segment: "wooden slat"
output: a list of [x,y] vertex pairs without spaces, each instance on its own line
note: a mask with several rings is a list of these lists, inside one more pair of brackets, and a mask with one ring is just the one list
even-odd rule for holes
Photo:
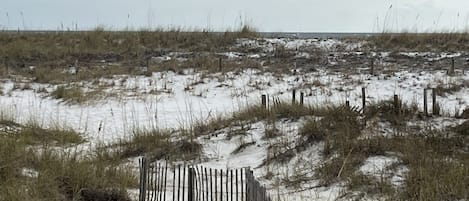
[[181,188],[180,190],[181,184],[181,165],[178,165],[178,188],[177,186],[178,190],[177,201],[181,201],[180,199],[181,195],[180,195],[181,193],[180,192]]
[[240,170],[236,169],[235,172],[235,178],[236,190],[236,194],[235,198],[236,196],[236,201],[239,201],[239,195],[238,186],[239,188],[238,183],[238,177],[239,179],[238,175],[238,171]]
[[209,196],[209,191],[208,186],[209,188],[208,180],[207,169],[208,168],[204,167],[205,181],[205,190],[206,188],[205,197],[205,201],[209,201],[209,197],[208,194]]
[[184,164],[183,169],[182,184],[182,200],[180,201],[185,201],[185,196],[186,198],[185,193],[185,187],[187,186],[185,182],[187,181],[185,180],[186,174],[186,167]]
[[164,190],[163,192],[164,178],[164,168],[163,164],[160,164],[160,166],[158,170],[161,172],[159,177],[159,183],[158,181],[159,185],[158,184],[159,193],[158,200],[161,201],[163,200],[163,194]]
[[231,196],[229,197],[231,197],[231,201],[233,201],[233,170],[230,170],[231,182],[230,181],[231,186],[230,184],[231,189],[231,193],[230,191]]
[[223,201],[223,171],[221,168],[220,173],[220,201]]
[[226,173],[226,182],[225,180],[226,186],[225,184],[226,188],[225,187],[226,195],[226,200],[228,201],[229,197],[229,190],[228,192],[229,186],[228,188],[229,182],[229,175],[228,171],[229,172],[227,168]]
[[244,193],[245,191],[243,193],[243,189],[245,186],[243,180],[244,174],[242,173],[246,171],[243,169],[241,169],[240,172],[241,187],[240,191],[241,189],[241,194],[242,198],[241,196],[241,201],[243,201],[243,197],[244,199],[244,201],[246,201],[246,197]]
[[151,201],[153,201],[155,189],[154,188],[154,167],[151,163],[149,169],[149,176],[148,174],[149,180],[149,195],[147,199]]
[[151,182],[152,180],[152,190],[151,201],[158,201],[157,197],[158,191],[159,190],[158,187],[159,180],[158,176],[158,171],[159,163],[153,163],[151,173],[152,177]]
[[166,201],[166,197],[167,185],[167,173],[168,167],[168,163],[167,160],[165,164],[164,177],[164,185],[163,189],[164,193],[163,192],[163,197],[162,201]]
[[218,199],[218,197],[216,193],[217,189],[217,185],[218,181],[217,176],[217,169],[214,169],[214,189],[212,189],[212,194],[214,194],[214,198],[216,198],[213,200],[217,201]]
[[[226,169],[226,171],[219,169],[206,168],[202,166],[193,166],[177,165],[169,169],[173,171],[172,182],[172,199],[166,196],[168,189],[168,176],[168,161],[149,163],[147,159],[143,158],[139,160],[140,179],[139,194],[139,201],[167,201],[168,198],[173,201],[237,201],[272,201],[265,186],[261,185],[254,177],[253,172],[249,168],[235,169]],[[186,177],[186,171],[188,172]]]
[[176,166],[173,166],[173,184],[172,188],[173,186],[172,191],[173,189],[172,197],[172,201],[175,201],[176,195],[175,191],[176,193]]
[[143,158],[139,159],[139,169],[140,173],[139,178],[139,201],[144,201],[144,197],[143,199],[145,193],[143,189],[144,173],[143,162]]

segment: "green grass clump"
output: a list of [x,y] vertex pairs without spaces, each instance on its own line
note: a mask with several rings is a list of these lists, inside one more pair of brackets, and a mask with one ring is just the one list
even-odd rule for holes
[[107,30],[103,27],[97,27],[95,30],[82,32],[40,32],[32,32],[18,33],[4,32],[0,33],[0,50],[2,57],[1,59],[12,69],[23,66],[32,65],[38,66],[46,63],[58,68],[72,64],[77,60],[81,62],[94,62],[102,60],[112,60],[129,64],[136,64],[145,60],[150,55],[159,53],[161,50],[186,51],[220,51],[228,49],[239,38],[245,38],[258,37],[254,29],[248,26],[242,26],[238,30],[230,31],[223,33],[216,33],[205,30],[184,30],[179,28],[130,31],[117,31]]
[[311,119],[305,122],[300,129],[300,134],[303,139],[297,144],[298,148],[305,149],[305,147],[313,143],[321,141],[325,141],[325,146],[324,153],[326,156],[333,153],[334,151],[338,151],[341,153],[346,153],[354,146],[353,142],[361,133],[363,126],[362,122],[359,119],[359,114],[345,107],[330,107],[325,110],[321,110],[320,116],[320,120]]
[[250,106],[240,111],[233,114],[232,119],[236,120],[247,121],[272,120],[275,119],[283,119],[281,118],[290,119],[298,119],[298,118],[315,114],[315,108],[295,103],[280,102],[273,105],[268,109],[261,105],[256,105]]
[[44,129],[36,125],[27,125],[21,129],[21,131],[16,135],[19,135],[19,139],[25,143],[30,145],[41,144],[66,145],[75,144],[80,144],[85,142],[83,135],[71,129],[59,129],[61,128]]
[[119,198],[118,200],[128,200],[126,189],[137,187],[137,179],[133,172],[132,168],[115,161],[100,160],[93,154],[57,149],[56,144],[77,143],[83,142],[81,136],[70,130],[63,131],[56,129],[49,130],[36,126],[22,126],[12,121],[2,120],[2,124],[21,127],[20,129],[6,133],[0,133],[0,200],[18,201],[23,200],[85,200],[91,196],[97,199],[104,196],[111,196]]
[[70,102],[80,103],[84,101],[85,101],[85,97],[86,97],[82,89],[78,87],[72,87],[58,86],[51,94],[52,97],[56,99],[62,99],[63,101]]
[[172,160],[192,160],[198,158],[202,152],[202,145],[187,136],[182,136],[182,138],[178,139],[171,138],[171,135],[175,132],[162,130],[139,130],[134,132],[132,136],[128,139],[122,140],[116,143],[106,146],[109,148],[116,148],[117,152],[110,155],[110,158],[118,158],[122,159],[144,155],[145,155],[152,159],[162,159],[164,158]]
[[310,142],[310,143],[322,141],[325,139],[325,134],[324,130],[322,130],[320,123],[320,122],[314,119],[308,119],[302,126],[300,129],[300,135],[305,136],[307,137],[306,141]]
[[46,145],[59,146],[76,145],[84,143],[85,141],[83,134],[79,133],[72,129],[68,128],[63,128],[59,126],[54,126],[50,128],[44,128],[40,126],[37,122],[33,121],[28,122],[24,125],[19,124],[12,120],[6,119],[2,119],[0,122],[0,126],[4,126],[12,128],[11,130],[0,131],[0,136],[8,139],[13,138],[17,141],[27,145]]
[[451,32],[419,33],[415,33],[404,32],[400,33],[385,33],[373,36],[366,39],[370,41],[369,46],[379,49],[377,50],[394,51],[430,51],[434,52],[441,51],[449,52],[460,51],[464,51],[469,50],[469,45],[467,45],[469,41],[469,33],[465,32]]
[[386,100],[367,106],[365,113],[365,118],[368,120],[375,118],[378,118],[385,121],[389,122],[392,126],[397,127],[401,127],[405,126],[406,122],[415,118],[418,114],[418,108],[416,104],[408,104],[402,103],[399,99],[397,109],[393,100]]
[[316,169],[316,175],[320,180],[320,185],[325,186],[329,186],[337,182],[346,180],[356,173],[358,168],[363,162],[366,159],[360,155],[340,155],[340,156],[324,163]]
[[466,121],[460,125],[456,126],[453,130],[458,134],[464,136],[469,137],[469,120]]
[[467,160],[463,163],[456,161],[447,161],[443,158],[432,158],[430,155],[423,158],[418,158],[410,164],[411,168],[410,171],[406,177],[405,183],[406,187],[403,193],[403,198],[410,200],[456,200],[467,199],[469,196],[468,188],[469,184],[469,164]]
[[394,140],[393,149],[403,154],[402,161],[409,167],[409,171],[405,178],[405,189],[402,194],[403,199],[410,200],[458,200],[468,198],[469,194],[466,187],[469,186],[469,157],[468,153],[463,151],[467,148],[468,139],[460,136],[450,137],[444,137],[445,135],[441,134],[427,137],[416,136],[404,137]]
[[104,190],[109,191],[118,190],[122,195],[126,195],[126,188],[133,187],[137,185],[136,177],[130,168],[116,164],[109,163],[105,161],[96,160],[92,157],[82,157],[78,154],[60,153],[46,150],[39,154],[35,155],[29,165],[33,169],[39,172],[39,176],[33,182],[34,192],[36,192],[38,197],[43,196],[48,199],[53,199],[61,196],[65,196],[70,200],[80,199],[84,195],[82,190],[95,191]]
[[451,84],[446,85],[440,84],[436,86],[435,91],[438,96],[442,96],[444,97],[448,94],[452,94],[459,91],[464,87],[463,85]]

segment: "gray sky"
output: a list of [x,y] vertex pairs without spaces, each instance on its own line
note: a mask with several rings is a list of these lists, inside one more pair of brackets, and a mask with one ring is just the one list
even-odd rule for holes
[[79,29],[90,29],[100,25],[113,29],[122,29],[126,27],[137,29],[144,27],[156,27],[209,28],[216,31],[231,29],[239,26],[241,22],[246,22],[255,27],[260,31],[309,32],[379,32],[384,30],[399,31],[407,30],[419,32],[441,30],[449,31],[456,30],[466,30],[469,25],[469,0],[463,0],[228,0],[93,0],[0,0],[0,29],[62,29],[62,23],[64,28],[75,29],[76,24]]

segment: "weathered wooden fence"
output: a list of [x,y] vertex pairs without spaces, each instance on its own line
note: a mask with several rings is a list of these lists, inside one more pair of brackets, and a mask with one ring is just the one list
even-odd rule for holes
[[166,162],[149,162],[145,157],[140,160],[140,190],[139,201],[272,201],[268,195],[266,189],[254,178],[253,174],[248,168],[236,169],[229,169],[225,170],[208,168],[201,166],[171,165]]

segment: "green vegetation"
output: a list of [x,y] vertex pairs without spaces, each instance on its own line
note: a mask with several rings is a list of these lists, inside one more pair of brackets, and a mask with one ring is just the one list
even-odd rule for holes
[[55,90],[51,92],[50,96],[56,99],[60,99],[65,102],[69,103],[73,103],[77,104],[84,103],[88,101],[95,100],[104,97],[105,95],[102,90],[102,86],[95,89],[85,92],[81,87],[77,86],[66,86],[60,85],[62,86],[57,86]]
[[[375,104],[370,105],[363,117],[357,113],[342,107],[331,107],[320,113],[315,113],[316,118],[305,121],[299,132],[302,140],[297,143],[295,150],[300,151],[306,150],[309,146],[322,144],[323,162],[316,169],[314,178],[319,179],[321,186],[329,186],[338,182],[345,182],[348,188],[373,195],[377,194],[391,199],[408,200],[453,200],[464,199],[469,196],[467,191],[469,171],[469,154],[467,153],[469,140],[467,133],[467,121],[452,129],[457,135],[448,134],[449,131],[422,130],[417,133],[406,128],[406,122],[414,120],[418,115],[416,107],[400,103],[400,108],[397,113],[389,100]],[[384,174],[379,178],[364,175],[358,169],[369,156],[386,156],[399,158],[399,162],[393,164],[384,171],[390,172],[401,166],[408,168],[409,172],[404,176],[405,185],[397,189],[390,183],[389,177]],[[361,137],[365,128],[365,122],[378,121],[388,122],[401,128],[398,135],[388,137],[380,136],[369,137],[365,138]],[[295,185],[309,178],[302,176],[292,176],[285,181],[290,185]]]
[[23,200],[95,200],[104,195],[108,197],[115,197],[119,200],[129,200],[126,191],[128,187],[136,188],[136,177],[131,168],[116,162],[101,160],[92,155],[76,151],[57,149],[56,145],[77,144],[84,142],[82,136],[71,130],[63,130],[58,128],[50,129],[44,129],[35,124],[31,124],[24,126],[9,120],[1,120],[2,125],[16,126],[18,129],[0,133],[0,200],[18,201]]
[[51,94],[52,97],[56,99],[61,99],[65,101],[74,102],[78,103],[84,101],[85,97],[83,90],[79,87],[72,87],[58,86]]
[[[110,152],[103,157],[109,160],[120,160],[132,157],[140,156],[144,155],[153,160],[165,159],[172,160],[193,160],[198,158],[202,152],[202,145],[195,141],[191,140],[188,135],[182,135],[181,138],[175,138],[171,136],[177,135],[177,131],[157,130],[138,130],[133,132],[133,135],[128,139],[124,139],[110,145],[103,146],[104,149],[111,149],[116,151]],[[186,131],[183,130],[178,132],[184,133]]]
[[[257,34],[252,27],[244,26],[238,30],[221,33],[210,32],[205,30],[161,29],[132,31],[113,31],[100,27],[92,31],[78,32],[23,32],[18,33],[4,32],[0,33],[0,75],[14,74],[34,78],[35,82],[59,84],[72,81],[85,80],[122,74],[147,74],[153,70],[171,70],[179,71],[181,65],[190,68],[194,67],[198,68],[218,71],[218,59],[213,52],[227,51],[239,38],[246,38],[257,37]],[[162,55],[169,51],[180,52],[209,52],[209,56],[198,55],[192,59],[181,62],[172,61],[162,64],[152,65],[150,58]],[[241,65],[235,62],[224,62],[223,69],[234,69]],[[65,72],[63,69],[72,66],[77,68],[76,72]],[[243,63],[249,66],[259,66],[259,64],[250,60]],[[141,71],[139,67],[148,65],[148,72]]]
[[450,32],[428,33],[413,33],[403,32],[401,33],[385,33],[374,36],[369,37],[370,44],[368,46],[371,48],[376,48],[382,51],[427,51],[434,52],[441,51],[450,52],[461,51],[465,51],[469,50],[469,33],[465,32]]

